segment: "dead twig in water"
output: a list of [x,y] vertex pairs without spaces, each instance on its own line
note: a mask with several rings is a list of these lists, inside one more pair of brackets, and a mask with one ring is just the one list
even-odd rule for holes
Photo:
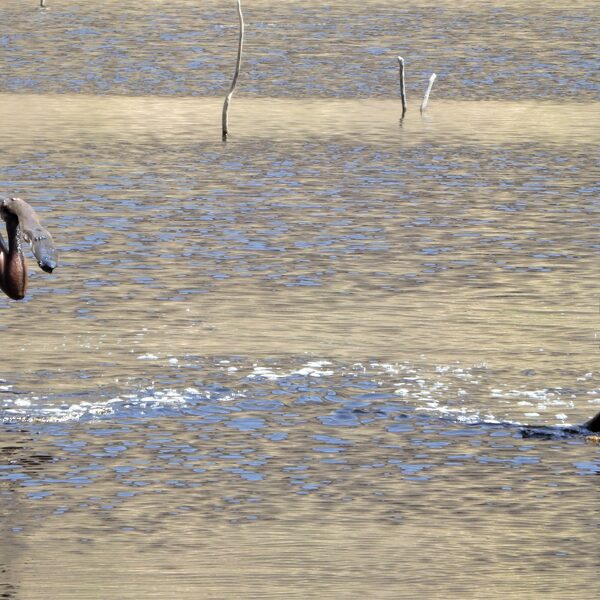
[[398,56],[399,68],[400,90],[402,105],[402,115],[403,117],[407,109],[406,93],[405,86],[405,76],[404,59],[400,56]]
[[427,106],[429,98],[430,93],[434,82],[436,78],[436,74],[434,72],[430,77],[427,89],[426,90],[421,106],[420,110],[422,114],[424,112]]
[[40,8],[45,8],[45,0],[40,0]]
[[223,141],[226,141],[228,133],[228,112],[230,101],[234,92],[234,91],[240,71],[244,34],[244,24],[241,6],[241,1],[237,0],[237,6],[240,28],[236,66],[231,86],[224,102],[222,116],[222,137]]

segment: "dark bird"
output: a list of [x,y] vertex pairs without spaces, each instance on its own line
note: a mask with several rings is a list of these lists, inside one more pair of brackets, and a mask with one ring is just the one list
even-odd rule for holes
[[57,265],[57,254],[51,234],[42,226],[33,208],[26,202],[18,198],[11,198],[6,200],[0,200],[0,216],[4,221],[6,225],[8,241],[6,242],[0,233],[0,289],[12,299],[19,300],[24,298],[27,285],[27,270],[22,249],[22,240],[29,242],[40,268],[46,272],[52,272]]
[[596,433],[600,433],[600,412],[598,412],[595,416],[584,424],[585,425],[583,426],[591,432]]

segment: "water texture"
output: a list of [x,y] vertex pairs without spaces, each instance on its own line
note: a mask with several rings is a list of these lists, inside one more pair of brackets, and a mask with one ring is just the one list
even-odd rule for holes
[[[283,97],[390,97],[396,89],[396,55],[401,54],[407,62],[408,91],[421,97],[431,72],[438,73],[435,96],[466,99],[570,99],[580,101],[599,100],[596,57],[598,16],[595,4],[586,0],[533,2],[510,0],[500,3],[465,1],[411,1],[398,4],[384,0],[329,3],[256,0],[242,3],[247,24],[244,67],[241,82],[246,94]],[[208,96],[222,93],[233,72],[237,40],[237,17],[235,2],[175,0],[104,0],[101,6],[82,0],[48,0],[49,10],[39,11],[35,0],[3,0],[0,14],[2,18],[0,88],[17,92]]]
[[[598,154],[600,105],[593,63],[598,14],[593,3],[352,2],[334,5],[255,1],[246,6],[247,42],[242,75],[230,112],[230,140],[221,143],[220,111],[233,69],[237,28],[234,2],[49,1],[45,11],[32,2],[4,0],[0,10],[0,196],[18,195],[31,202],[58,243],[61,265],[51,276],[31,267],[28,295],[22,303],[0,298],[0,597],[17,599],[260,598],[590,598],[597,588],[598,532],[597,482],[600,452],[575,428],[600,410],[598,367]],[[409,112],[400,120],[396,55],[407,59]],[[417,109],[429,75],[438,74],[426,115]],[[544,427],[542,437],[527,437],[522,426]]]

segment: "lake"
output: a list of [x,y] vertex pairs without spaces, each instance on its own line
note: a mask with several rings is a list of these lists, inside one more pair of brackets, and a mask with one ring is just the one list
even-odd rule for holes
[[[4,0],[0,9],[0,197],[19,196],[30,202],[56,239],[61,263],[52,276],[38,270],[31,259],[28,296],[22,303],[0,298],[1,367],[0,372],[0,597],[17,599],[260,598],[587,598],[597,591],[600,449],[562,427],[582,423],[600,410],[598,363],[598,154],[600,110],[596,57],[597,6],[591,2],[558,3],[349,2],[334,4],[253,1],[245,6],[246,42],[240,80],[230,107],[228,142],[221,142],[221,107],[233,73],[238,33],[235,2],[48,0],[44,11],[36,0]],[[401,119],[397,55],[406,60],[408,111]],[[430,73],[438,73],[425,114],[419,107]],[[541,438],[524,436],[522,424],[549,428]]]

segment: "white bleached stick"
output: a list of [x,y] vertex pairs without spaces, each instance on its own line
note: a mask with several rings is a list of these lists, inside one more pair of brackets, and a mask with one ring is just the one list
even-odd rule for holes
[[430,76],[428,86],[427,88],[420,108],[421,112],[424,112],[427,106],[429,98],[430,93],[434,82],[436,78],[436,74],[434,73]]
[[227,140],[228,130],[228,109],[239,75],[240,71],[244,34],[244,23],[240,0],[237,0],[237,7],[240,26],[238,48],[236,66],[231,86],[224,102],[222,114],[222,136],[223,140]]

